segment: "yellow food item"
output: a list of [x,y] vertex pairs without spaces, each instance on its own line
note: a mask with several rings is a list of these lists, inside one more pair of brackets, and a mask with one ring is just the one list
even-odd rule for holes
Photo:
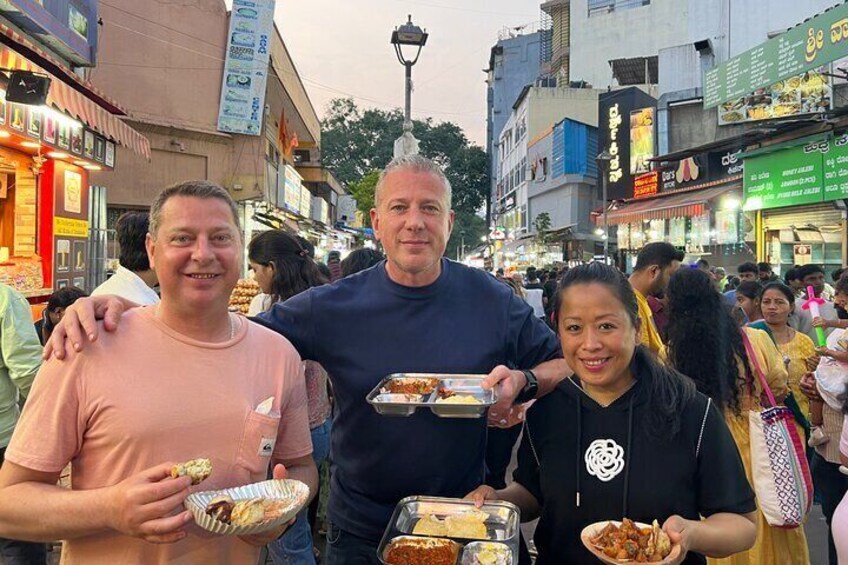
[[474,396],[470,395],[455,394],[449,397],[436,400],[436,403],[443,404],[474,405],[478,405],[483,403]]
[[471,510],[448,516],[443,520],[432,514],[427,514],[416,523],[412,533],[418,535],[485,540],[489,539],[485,521],[490,517],[487,513],[477,510]]

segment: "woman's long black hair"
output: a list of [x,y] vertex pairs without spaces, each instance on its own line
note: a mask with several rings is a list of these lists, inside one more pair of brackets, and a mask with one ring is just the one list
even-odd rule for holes
[[319,286],[328,282],[327,278],[321,273],[317,265],[309,255],[309,251],[293,236],[280,230],[271,230],[259,234],[252,239],[248,247],[248,257],[250,261],[265,266],[273,265],[274,271],[271,283],[271,297],[273,303],[285,300],[315,286]]
[[669,323],[667,331],[668,360],[675,369],[691,378],[700,392],[710,397],[721,410],[728,408],[738,415],[740,407],[739,401],[740,385],[745,381],[739,377],[738,361],[743,360],[747,375],[751,373],[742,334],[721,294],[715,290],[713,283],[705,273],[694,269],[681,269],[671,277],[668,288],[669,308]]
[[[642,345],[637,345],[631,363],[633,377],[644,383],[649,399],[646,413],[645,430],[652,438],[665,439],[676,436],[681,427],[681,416],[685,407],[695,394],[695,388],[690,380],[677,372],[664,366]],[[639,328],[638,303],[634,292],[626,277],[617,269],[599,262],[594,262],[569,269],[560,280],[555,299],[554,322],[559,332],[559,320],[563,294],[569,287],[579,284],[600,284],[606,286],[623,305],[634,328]]]

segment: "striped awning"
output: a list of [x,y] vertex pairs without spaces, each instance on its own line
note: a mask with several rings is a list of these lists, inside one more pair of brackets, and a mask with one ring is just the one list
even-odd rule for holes
[[118,116],[126,114],[118,105],[103,95],[87,82],[70,72],[54,73],[36,64],[8,44],[9,38],[21,47],[21,51],[35,53],[56,68],[61,70],[62,66],[6,25],[0,23],[0,68],[38,72],[49,75],[52,80],[47,100],[48,104],[78,120],[83,122],[92,129],[140,155],[150,159],[150,145],[148,139],[121,120]]
[[[668,219],[678,217],[694,217],[702,215],[706,212],[709,201],[735,189],[740,189],[739,184],[732,183],[703,190],[681,192],[644,200],[636,200],[620,204],[614,209],[607,212],[607,222],[612,225],[631,223],[656,219]],[[603,217],[602,213],[594,217],[596,224],[602,223]]]

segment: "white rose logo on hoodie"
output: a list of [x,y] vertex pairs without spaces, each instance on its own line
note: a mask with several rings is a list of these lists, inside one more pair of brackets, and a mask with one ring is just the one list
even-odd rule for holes
[[596,477],[603,482],[607,482],[615,478],[625,468],[624,453],[624,449],[612,439],[598,439],[591,443],[585,453],[585,461],[588,474]]

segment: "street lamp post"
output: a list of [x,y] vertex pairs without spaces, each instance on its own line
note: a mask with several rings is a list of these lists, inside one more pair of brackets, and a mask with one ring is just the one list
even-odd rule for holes
[[[394,152],[395,157],[418,153],[418,142],[414,137],[412,133],[413,126],[411,116],[411,97],[413,85],[412,80],[412,68],[417,62],[422,49],[428,38],[428,33],[413,23],[410,14],[407,23],[399,27],[392,33],[391,42],[394,46],[398,60],[405,68],[405,109],[403,129],[403,134],[395,141]],[[406,57],[403,52],[403,45],[418,47],[414,58]]]
[[607,195],[608,184],[607,173],[612,156],[606,149],[596,157],[602,184],[603,216],[603,242],[604,262],[607,264],[609,256],[609,241],[608,218],[608,193]]

